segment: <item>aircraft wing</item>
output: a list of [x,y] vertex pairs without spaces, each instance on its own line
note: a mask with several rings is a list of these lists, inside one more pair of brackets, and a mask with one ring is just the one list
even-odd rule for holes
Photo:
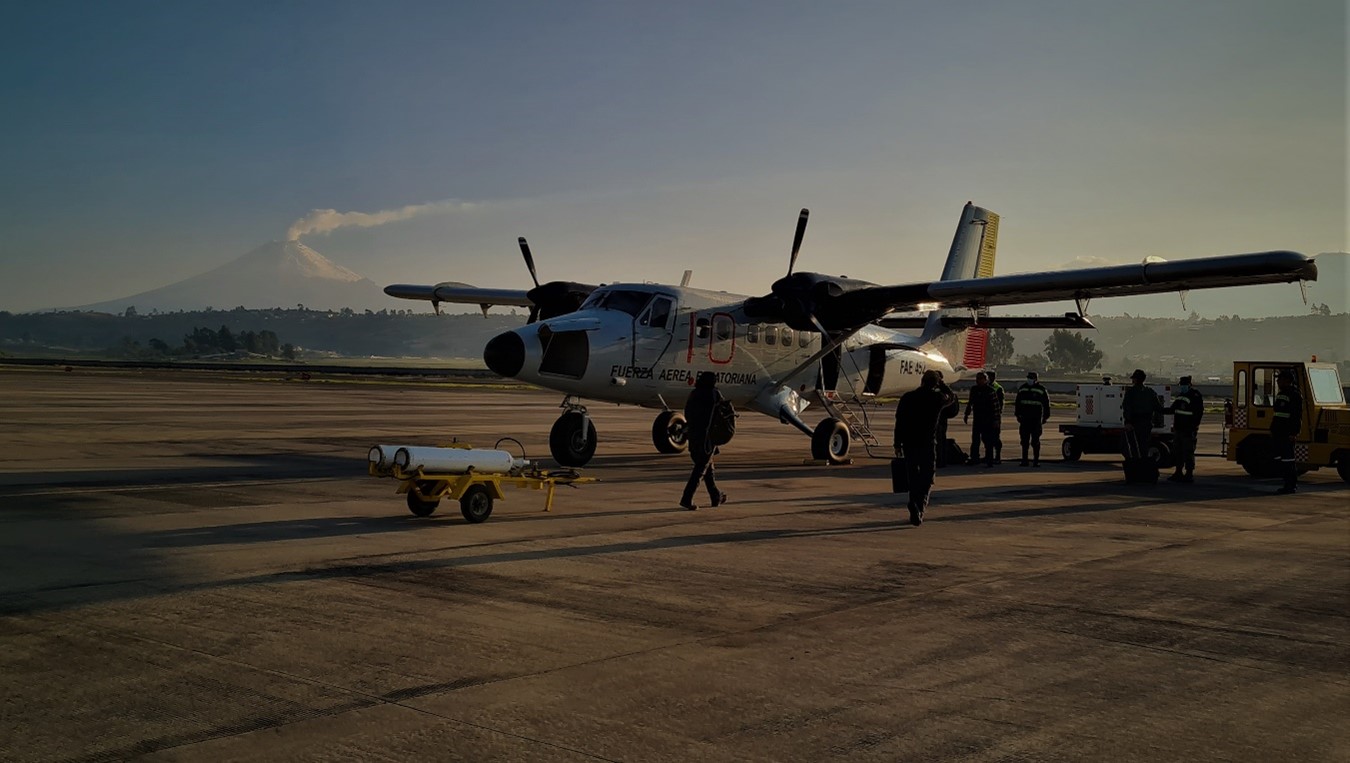
[[1138,264],[985,277],[893,286],[876,286],[847,291],[846,296],[854,309],[875,310],[879,316],[890,312],[915,310],[921,302],[935,303],[942,308],[981,308],[995,306],[1172,292],[1233,286],[1316,280],[1317,268],[1312,258],[1292,251],[1273,251],[1175,261],[1150,261]]
[[502,305],[530,307],[534,303],[529,299],[527,290],[480,288],[459,282],[445,282],[433,285],[394,284],[384,288],[385,293],[396,298],[493,306]]

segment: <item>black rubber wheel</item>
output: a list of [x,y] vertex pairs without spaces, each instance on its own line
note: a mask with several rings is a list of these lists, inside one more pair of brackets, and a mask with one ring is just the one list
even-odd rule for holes
[[1082,452],[1076,440],[1073,436],[1066,436],[1062,443],[1061,450],[1063,461],[1068,462],[1073,462],[1077,461],[1081,458]]
[[1150,444],[1148,450],[1148,455],[1154,462],[1159,469],[1174,467],[1173,451],[1170,444],[1159,440],[1153,440]]
[[469,487],[460,499],[461,513],[469,523],[481,523],[487,520],[493,509],[493,498],[490,490],[486,485],[476,484]]
[[560,416],[551,429],[549,440],[551,453],[555,461],[562,466],[575,467],[585,466],[594,455],[598,441],[595,427],[588,417],[577,411],[570,411]]
[[424,517],[429,516],[434,513],[440,503],[439,498],[433,499],[424,497],[419,491],[419,486],[415,483],[406,493],[407,506],[412,513],[419,517]]
[[1252,436],[1243,440],[1238,448],[1236,461],[1253,477],[1264,478],[1279,476],[1276,468],[1273,444],[1267,436]]
[[671,411],[664,411],[656,417],[652,429],[653,443],[660,454],[674,454],[686,451],[688,446],[687,437],[687,422],[682,413]]
[[817,425],[812,436],[812,455],[814,459],[836,464],[842,463],[847,460],[851,444],[849,427],[841,420],[833,418],[826,418]]
[[1336,457],[1336,464],[1337,472],[1344,482],[1350,482],[1350,451],[1342,450],[1337,452]]

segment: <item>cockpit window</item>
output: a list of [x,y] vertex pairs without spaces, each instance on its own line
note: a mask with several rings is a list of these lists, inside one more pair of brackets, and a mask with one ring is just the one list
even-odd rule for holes
[[594,292],[582,305],[582,309],[601,308],[621,311],[636,317],[646,305],[652,296],[651,292],[617,289]]
[[655,328],[666,328],[673,308],[673,301],[668,297],[658,294],[639,318],[639,325]]

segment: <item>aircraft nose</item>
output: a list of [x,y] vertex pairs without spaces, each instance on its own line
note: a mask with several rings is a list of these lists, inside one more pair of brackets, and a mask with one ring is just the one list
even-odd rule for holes
[[525,348],[523,340],[517,332],[505,332],[495,337],[488,342],[484,350],[484,360],[489,369],[502,376],[512,378],[516,377],[523,368],[525,357]]

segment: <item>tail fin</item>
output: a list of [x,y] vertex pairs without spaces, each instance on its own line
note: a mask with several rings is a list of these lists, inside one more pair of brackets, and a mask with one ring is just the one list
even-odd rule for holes
[[[963,209],[941,277],[942,281],[988,277],[994,275],[994,269],[999,218],[997,214],[968,202]],[[931,343],[951,361],[956,370],[984,368],[988,338],[988,330],[981,328],[951,329],[942,324],[942,316],[960,314],[965,311],[958,309],[941,309],[930,312],[921,340],[925,343]],[[981,311],[978,317],[985,317],[987,311]]]

